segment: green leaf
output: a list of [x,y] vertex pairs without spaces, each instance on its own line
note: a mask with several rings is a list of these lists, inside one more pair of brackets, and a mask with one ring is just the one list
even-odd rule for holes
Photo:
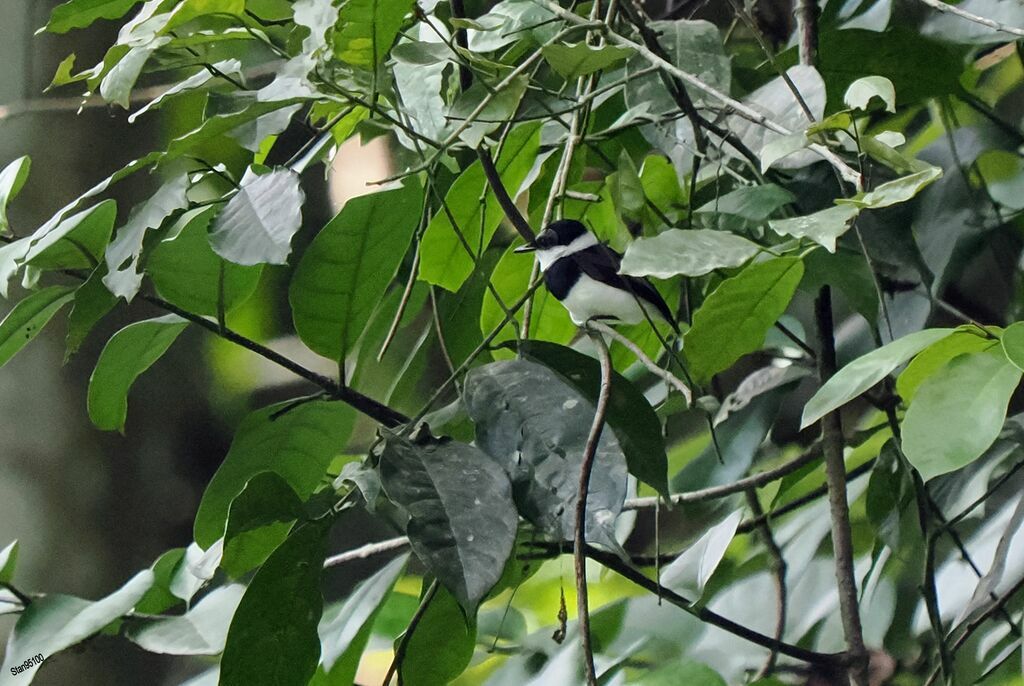
[[160,555],[150,568],[154,575],[154,583],[135,606],[135,611],[144,614],[160,614],[179,604],[181,599],[171,593],[170,586],[176,570],[183,561],[185,554],[185,548],[173,548]]
[[257,572],[248,586],[232,618],[221,660],[220,686],[250,686],[254,684],[273,684],[277,686],[305,686],[316,671],[320,653],[320,643],[317,631],[323,604],[320,583],[326,548],[326,537],[333,520],[326,518],[298,526]]
[[8,583],[12,582],[17,561],[18,551],[18,541],[14,540],[8,545],[4,549],[0,550],[0,583]]
[[75,290],[72,308],[68,318],[68,328],[66,340],[65,362],[78,351],[88,334],[100,319],[113,309],[118,300],[106,287],[102,280],[106,273],[102,266],[93,271],[84,283]]
[[52,33],[65,33],[71,30],[87,27],[98,19],[117,19],[122,17],[141,0],[71,0],[54,8],[51,13],[49,21],[43,29]]
[[[567,344],[578,334],[578,328],[572,322],[565,307],[541,285],[532,295],[530,335],[532,339]],[[529,286],[534,262],[533,255],[512,252],[514,248],[510,247],[504,253],[490,276],[491,284],[506,306],[514,302],[524,294]],[[505,311],[498,303],[490,289],[484,292],[479,318],[479,328],[484,335],[489,335],[505,317]],[[492,341],[492,346],[517,337],[513,324],[506,324]],[[521,308],[513,320],[521,326],[524,314]],[[512,355],[502,350],[494,351],[496,357]]]
[[942,176],[942,170],[937,167],[930,167],[921,171],[882,184],[870,192],[862,192],[851,198],[836,198],[836,204],[847,204],[865,208],[877,209],[908,201],[917,195],[923,188]]
[[921,384],[936,373],[954,358],[963,354],[980,352],[999,346],[999,340],[988,338],[972,327],[957,328],[953,333],[930,345],[915,356],[897,378],[896,390],[905,403],[911,403]]
[[740,508],[706,531],[697,542],[690,546],[667,566],[662,569],[659,578],[661,585],[683,595],[693,601],[700,599],[708,582],[725,555],[727,549],[735,536],[744,511]]
[[238,191],[215,218],[209,237],[213,250],[224,259],[241,265],[272,264],[285,264],[290,253],[292,236],[301,228],[304,197],[297,174],[287,169],[277,169],[257,177],[250,168],[243,178]]
[[765,143],[760,152],[760,158],[761,172],[764,173],[780,160],[796,152],[804,149],[811,143],[806,132],[802,131],[773,138]]
[[[907,458],[926,481],[969,464],[978,458],[995,440],[1002,429],[1008,403],[1021,378],[1022,372],[1008,361],[999,350],[960,355],[922,383],[902,422],[902,446]],[[963,393],[969,388],[969,398]]]
[[100,429],[124,432],[127,409],[127,395],[134,381],[162,356],[187,325],[186,321],[175,315],[167,315],[162,317],[133,323],[118,331],[108,342],[101,353],[90,379],[88,395],[88,410],[91,421]]
[[408,686],[435,686],[448,683],[463,672],[472,658],[476,641],[475,621],[468,622],[456,599],[442,587],[438,589],[411,637],[409,637],[404,660],[400,666],[401,681]]
[[639,238],[627,246],[619,273],[642,277],[649,276],[665,279],[678,275],[691,276],[701,276],[721,268],[731,268],[741,266],[756,255],[762,249],[757,244],[730,232],[713,230],[689,230],[669,229],[652,238]]
[[[667,664],[646,672],[639,680],[635,682],[636,686],[673,686],[677,684],[687,684],[687,686],[726,686],[727,682],[719,674],[709,667],[700,663],[684,659]],[[756,686],[775,686],[775,682],[765,680],[756,681]],[[782,686],[782,682],[777,682],[778,686]]]
[[871,98],[879,98],[885,106],[886,111],[896,113],[896,97],[895,88],[890,80],[883,76],[867,76],[855,80],[846,90],[843,100],[846,105],[853,109],[868,110]]
[[584,42],[574,44],[555,43],[542,47],[542,54],[554,70],[564,78],[569,79],[587,75],[610,67],[631,56],[634,52],[631,48],[615,46],[608,44],[600,46],[591,46]]
[[294,98],[285,100],[263,101],[254,101],[240,110],[215,114],[211,117],[209,111],[201,124],[194,130],[171,141],[165,153],[157,153],[166,163],[179,157],[215,138],[231,132],[252,122],[260,117],[294,105],[301,100]]
[[[630,473],[664,495],[668,496],[667,459],[661,423],[647,399],[628,379],[613,371],[606,421],[616,434],[625,456]],[[533,340],[522,340],[517,348],[521,355],[545,365],[556,373],[591,402],[596,404],[600,385],[600,366],[597,360],[565,346]]]
[[413,180],[401,187],[351,199],[337,216],[321,230],[303,255],[289,286],[289,297],[296,331],[305,344],[320,355],[336,361],[343,360],[353,348],[379,301],[403,260],[418,224],[423,201],[423,189]]
[[176,83],[167,90],[160,93],[151,101],[128,116],[128,122],[133,123],[141,116],[149,111],[159,109],[166,100],[180,94],[199,89],[216,78],[215,73],[237,76],[242,74],[242,66],[240,61],[232,58],[212,64],[213,70],[201,68],[191,76]]
[[241,491],[231,502],[224,534],[224,546],[220,566],[233,578],[237,579],[252,569],[261,565],[287,536],[295,521],[302,519],[304,515],[301,499],[281,476],[273,472],[261,472],[252,477]]
[[939,328],[918,331],[891,342],[847,364],[825,383],[805,405],[801,422],[801,430],[865,392],[909,359],[931,345],[952,334],[956,330]]
[[468,616],[474,616],[478,605],[499,579],[515,541],[518,519],[508,476],[502,468],[476,447],[448,439],[414,438],[412,442],[389,432],[380,459],[382,485],[391,500],[410,514],[406,530],[414,552],[446,588],[456,597]]
[[223,296],[224,312],[230,312],[245,302],[256,291],[262,271],[262,266],[243,266],[223,259],[214,252],[207,236],[207,228],[216,210],[209,207],[188,219],[178,234],[157,244],[149,255],[145,268],[160,296],[172,303],[194,313],[212,316],[218,315],[218,303]]
[[[485,87],[484,83],[477,81],[467,90],[461,93],[446,114],[456,126],[460,126],[476,112],[476,119],[463,128],[458,137],[468,146],[474,148],[479,147],[485,136],[500,127],[503,121],[512,118],[517,110],[530,80],[524,76],[517,76],[506,87],[495,93]],[[484,102],[484,97],[488,98],[482,109],[477,114],[476,109]],[[509,186],[510,191],[517,186]]]
[[230,621],[245,591],[245,587],[237,583],[213,589],[182,615],[138,620],[130,625],[125,632],[126,637],[148,652],[172,655],[218,655],[223,651]]
[[388,53],[406,16],[412,8],[412,0],[349,0],[340,9],[333,39],[334,54],[341,61],[354,66],[373,69],[379,64]]
[[1001,343],[1003,351],[1010,363],[1019,369],[1024,370],[1024,322],[1015,322],[1005,329],[1001,339]]
[[223,536],[231,502],[251,478],[260,472],[271,471],[281,476],[301,499],[308,498],[322,481],[333,458],[342,452],[354,421],[353,411],[342,403],[313,401],[296,406],[281,414],[292,403],[286,402],[256,410],[246,417],[237,430],[229,452],[206,488],[196,515],[194,531],[196,543],[206,549]]
[[831,253],[836,253],[836,240],[848,230],[859,213],[859,208],[841,205],[824,209],[806,216],[783,219],[775,219],[769,220],[769,225],[772,230],[781,235],[799,238],[807,238],[824,247]]
[[143,277],[139,270],[139,261],[143,251],[145,237],[148,231],[159,228],[167,218],[188,205],[187,191],[188,179],[183,173],[164,185],[150,198],[133,209],[126,224],[118,229],[116,236],[107,248],[105,255],[108,273],[102,280],[114,295],[130,301],[141,287]]
[[31,166],[30,157],[24,156],[6,166],[0,173],[0,234],[10,231],[10,227],[6,212],[7,206],[18,194],[26,182]]
[[51,286],[31,294],[19,302],[14,307],[0,323],[0,367],[6,364],[13,356],[38,335],[42,329],[63,305],[73,299],[73,288],[61,286]]
[[110,239],[116,218],[117,208],[115,200],[106,200],[94,206],[62,220],[49,232],[33,243],[24,258],[24,262],[38,268],[47,270],[62,269],[93,269],[103,258],[103,254]]
[[[648,27],[657,33],[671,63],[697,76],[704,82],[724,92],[730,92],[732,65],[729,57],[724,50],[720,31],[718,27],[706,20],[649,21]],[[667,112],[676,109],[677,105],[658,74],[654,73],[630,78],[625,87],[626,106],[649,104],[650,110],[655,113]],[[626,67],[627,75],[631,75],[649,66],[648,62],[640,55],[629,60]],[[695,89],[690,89],[695,103],[699,105],[707,103],[710,97]]]
[[[513,476],[514,494],[521,515],[559,540],[571,540],[575,526],[575,504],[578,499],[578,480],[585,445],[594,416],[595,406],[552,370],[530,361],[518,359],[491,363],[471,370],[466,377],[461,399],[475,424],[477,445]],[[625,496],[627,469],[625,457],[613,431],[603,431],[598,446],[588,494],[586,532],[589,541],[616,548],[612,524],[618,516]]]
[[[707,215],[729,215],[752,222],[763,222],[778,210],[796,200],[794,195],[780,186],[769,183],[755,186],[744,186],[712,200],[697,209],[695,213]],[[733,228],[727,225],[722,228]]]
[[779,258],[749,266],[738,274],[722,282],[707,298],[694,315],[692,325],[684,337],[684,351],[694,376],[707,381],[715,374],[727,368],[743,355],[757,350],[762,346],[767,332],[785,311],[803,275],[803,263],[797,258]]
[[374,622],[395,584],[405,568],[409,558],[406,553],[395,558],[372,576],[361,583],[353,590],[345,601],[325,610],[319,629],[322,647],[321,663],[330,684],[352,683],[361,657],[370,638]]
[[[476,253],[482,245],[485,249],[503,217],[503,213],[487,183],[480,162],[475,162],[458,177],[446,194],[445,201],[457,225],[471,250]],[[440,211],[433,217],[422,238],[419,278],[453,292],[457,291],[473,271],[474,260],[460,241],[446,212]],[[532,166],[540,144],[540,123],[531,123],[514,128],[503,146],[496,165],[506,189],[519,189]],[[485,195],[485,201],[481,204],[480,197]]]
[[153,38],[144,44],[131,47],[102,78],[99,88],[100,94],[107,102],[118,104],[125,109],[129,109],[132,90],[147,62],[154,52],[168,44],[172,40],[167,35]]
[[[86,639],[131,610],[142,597],[153,582],[153,571],[145,570],[137,574],[121,588],[105,598],[94,602],[71,596],[51,594],[36,598],[21,614],[8,641],[4,662],[0,670],[0,686],[22,686],[31,682],[40,667],[29,660],[33,655],[42,654],[47,661],[61,651]],[[16,673],[11,669],[27,662],[31,665],[25,672]]]

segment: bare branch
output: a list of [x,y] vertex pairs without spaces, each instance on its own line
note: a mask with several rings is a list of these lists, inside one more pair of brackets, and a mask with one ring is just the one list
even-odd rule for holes
[[591,327],[611,337],[625,347],[650,371],[680,392],[686,400],[688,406],[692,401],[692,393],[685,383],[666,369],[659,366],[645,354],[641,348],[628,338],[602,322],[595,321],[590,323]]
[[947,13],[992,29],[998,31],[1020,37],[1024,37],[1024,29],[1010,26],[1005,24],[967,11],[955,5],[950,5],[945,3],[940,0],[919,0],[924,4],[940,12]]

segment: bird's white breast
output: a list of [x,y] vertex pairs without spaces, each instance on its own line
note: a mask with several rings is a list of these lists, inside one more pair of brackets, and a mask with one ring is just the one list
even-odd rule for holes
[[582,273],[578,280],[561,302],[567,309],[573,322],[579,326],[594,317],[613,317],[625,324],[637,324],[646,319],[635,296],[628,292],[605,284]]

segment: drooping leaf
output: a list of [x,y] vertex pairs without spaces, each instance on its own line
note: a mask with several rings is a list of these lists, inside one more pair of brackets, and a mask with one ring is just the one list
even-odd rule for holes
[[18,541],[14,540],[0,551],[0,583],[9,583],[12,581],[17,561],[18,551]]
[[[643,394],[626,378],[613,371],[606,420],[615,433],[624,453],[630,473],[664,495],[668,496],[667,459],[660,421]],[[564,346],[535,340],[521,340],[518,347],[519,353],[550,368],[591,402],[596,404],[600,385],[600,366],[597,360]]]
[[91,273],[87,280],[75,290],[72,308],[68,316],[68,328],[66,340],[65,362],[77,352],[88,334],[103,316],[116,306],[118,300],[106,287],[102,280],[106,272],[102,265]]
[[333,44],[335,56],[342,61],[353,66],[375,69],[389,51],[402,25],[404,18],[412,8],[412,2],[408,0],[356,0],[344,4],[338,14],[338,21],[334,35]]
[[74,289],[63,286],[52,286],[31,294],[18,302],[0,323],[0,368],[5,364],[28,343],[37,336],[42,329],[63,305],[72,300]]
[[927,329],[903,337],[879,348],[847,364],[825,383],[805,405],[801,421],[801,428],[805,428],[827,414],[837,409],[862,394],[916,354],[953,333],[955,329]]
[[326,548],[326,535],[330,528],[330,517],[301,525],[275,550],[251,580],[232,618],[221,660],[220,686],[247,686],[257,683],[271,683],[277,686],[305,686],[316,671],[321,651],[317,628],[322,613],[323,599],[319,588]]
[[899,375],[896,382],[896,391],[905,403],[911,403],[921,384],[941,369],[954,358],[964,354],[984,351],[999,346],[999,340],[985,337],[979,330],[961,326],[949,335],[933,343],[917,354]]
[[348,202],[339,214],[324,227],[307,249],[293,276],[289,289],[289,298],[296,330],[306,345],[319,354],[333,360],[343,360],[353,348],[380,299],[402,262],[418,223],[423,200],[423,189],[414,180],[398,188],[354,198]]
[[476,635],[475,620],[468,621],[459,604],[458,599],[441,586],[437,591],[408,642],[405,658],[400,667],[402,682],[411,686],[434,686],[448,683],[463,672],[473,657]]
[[281,476],[301,499],[307,498],[324,477],[333,458],[342,452],[354,419],[351,409],[340,403],[313,401],[296,406],[277,416],[280,411],[289,407],[287,402],[263,408],[250,413],[238,428],[228,454],[206,488],[196,515],[194,532],[196,543],[207,549],[216,542],[224,532],[231,502],[251,478],[260,472],[271,471]]
[[721,268],[731,268],[740,266],[755,256],[762,249],[755,243],[730,232],[713,230],[688,230],[670,229],[652,238],[639,238],[629,245],[623,257],[620,273],[636,276],[653,276],[657,278],[669,278],[676,275],[701,276]]
[[721,562],[743,516],[743,510],[737,510],[711,528],[695,543],[687,549],[661,571],[660,584],[694,601],[699,600],[707,583],[718,566]]
[[872,191],[862,192],[851,198],[840,198],[835,201],[840,204],[847,204],[862,208],[879,209],[907,201],[915,196],[926,186],[942,176],[942,170],[937,167],[930,167],[921,171],[881,184]]
[[185,554],[185,548],[173,548],[160,555],[150,568],[154,575],[154,583],[134,607],[136,612],[146,614],[160,614],[180,603],[181,599],[171,593],[170,587],[175,571],[184,558]]
[[257,177],[250,169],[242,180],[238,193],[231,198],[214,220],[209,237],[212,249],[224,259],[240,265],[285,264],[291,251],[291,239],[301,226],[304,197],[297,174],[287,169],[277,169]]
[[[459,175],[445,196],[445,201],[459,230],[475,256],[483,252],[501,221],[503,214],[493,193],[489,188],[480,163],[476,162]],[[423,235],[419,276],[423,280],[453,292],[457,291],[473,271],[474,259],[462,244],[446,212],[442,210],[434,216]],[[509,135],[495,164],[507,189],[518,189],[532,167],[540,142],[540,126],[534,122],[516,127]],[[479,202],[482,195],[486,201]]]
[[[525,360],[510,360],[491,363],[471,370],[466,378],[462,399],[476,426],[477,444],[510,474],[520,514],[548,533],[562,540],[570,540],[573,536],[579,477],[585,445],[594,416],[595,406],[552,371],[541,365]],[[627,472],[626,460],[613,431],[603,431],[598,445],[587,501],[586,537],[593,542],[615,546],[611,527],[620,512],[625,495]]]
[[[146,570],[137,574],[118,590],[99,601],[90,601],[67,595],[49,594],[35,599],[22,613],[7,642],[5,657],[0,673],[0,686],[18,686],[31,683],[40,666],[30,661],[31,657],[41,653],[48,660],[61,651],[86,639],[131,610],[153,582],[153,571]],[[26,671],[15,672],[12,667],[28,664]]]
[[220,565],[235,580],[262,563],[285,539],[294,522],[304,517],[302,502],[294,491],[282,477],[273,472],[261,472],[252,477],[241,491],[231,502],[224,534],[224,547]]
[[1001,343],[1004,353],[1009,361],[1018,368],[1024,370],[1024,322],[1015,322],[1006,328],[1001,338]]
[[217,588],[201,599],[183,615],[140,620],[130,625],[126,632],[127,638],[149,652],[173,655],[219,655],[223,650],[230,622],[246,588],[238,583]]
[[583,41],[575,44],[563,43],[555,43],[542,47],[542,53],[544,57],[554,70],[564,78],[568,79],[587,75],[607,68],[631,56],[634,51],[629,48],[610,45],[592,46]]
[[170,43],[170,36],[156,36],[142,44],[133,46],[109,69],[100,82],[99,87],[100,95],[108,102],[120,105],[124,109],[128,109],[130,105],[131,93],[147,62],[154,52]]
[[497,582],[514,544],[518,520],[508,476],[499,465],[475,447],[447,439],[430,438],[407,440],[396,435],[387,435],[380,463],[382,485],[390,498],[409,513],[407,532],[415,553],[460,603],[468,616],[473,616],[479,603]]
[[331,683],[347,683],[353,680],[362,654],[369,640],[373,624],[387,598],[406,565],[409,555],[397,556],[375,574],[358,585],[345,601],[325,610],[319,629],[322,646],[321,665]]
[[134,208],[126,224],[119,228],[114,239],[106,250],[107,275],[103,277],[103,282],[113,294],[129,301],[135,296],[141,286],[143,276],[138,269],[146,232],[160,227],[170,215],[186,206],[188,202],[186,195],[188,180],[185,175],[180,175],[160,188],[151,198]]
[[111,235],[116,217],[117,206],[114,200],[107,200],[62,220],[49,232],[30,247],[23,258],[23,262],[41,269],[93,269],[103,258],[103,254]]
[[148,103],[131,114],[128,118],[128,122],[132,123],[141,116],[149,111],[159,109],[165,101],[177,95],[199,89],[207,84],[216,77],[216,73],[232,76],[239,76],[242,72],[242,66],[240,61],[232,58],[212,64],[212,70],[201,68],[191,76],[175,84],[158,95]]
[[6,210],[9,203],[17,196],[27,179],[31,165],[30,157],[24,156],[8,164],[0,173],[0,234],[8,232],[10,228]]
[[786,235],[798,238],[807,238],[824,247],[831,253],[836,253],[836,240],[849,229],[860,211],[857,207],[840,205],[822,210],[805,216],[783,219],[775,219],[769,220],[769,225],[772,230],[781,235]]
[[88,408],[90,419],[100,429],[124,432],[127,409],[127,395],[134,381],[162,356],[187,325],[186,321],[175,315],[166,316],[134,323],[122,329],[111,338],[103,349],[90,379],[88,397]]
[[[908,459],[926,480],[964,466],[976,459],[994,442],[1003,426],[1008,402],[1022,375],[1022,371],[1010,363],[999,350],[959,355],[920,385],[903,421],[903,449]],[[970,389],[970,397],[964,397],[964,389]]]
[[224,312],[230,312],[246,301],[257,288],[262,270],[261,266],[243,266],[222,258],[213,251],[207,236],[207,228],[216,210],[209,208],[191,217],[176,236],[163,241],[154,247],[146,263],[145,269],[160,296],[174,304],[196,314],[215,316],[219,310],[218,303],[222,301]]
[[86,28],[98,19],[117,19],[122,17],[141,0],[70,0],[52,9],[49,21],[43,29],[53,33],[65,33],[73,29]]
[[874,97],[882,101],[885,106],[886,111],[896,113],[896,97],[895,88],[890,80],[883,76],[866,76],[858,79],[849,86],[844,95],[844,104],[853,109],[868,110],[870,102]]
[[759,154],[761,170],[763,174],[776,163],[790,155],[802,150],[812,143],[805,132],[800,131],[792,134],[782,135],[765,143]]
[[785,311],[803,275],[803,263],[797,258],[780,258],[749,266],[735,276],[725,280],[708,297],[694,315],[692,326],[684,336],[684,350],[694,376],[706,380],[728,367],[743,355],[755,351],[763,344],[767,331]]

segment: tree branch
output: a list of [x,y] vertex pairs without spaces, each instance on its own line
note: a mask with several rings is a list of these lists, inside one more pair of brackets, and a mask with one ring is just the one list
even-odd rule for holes
[[681,393],[689,406],[692,402],[692,392],[680,379],[667,370],[659,366],[644,353],[642,349],[629,339],[603,322],[595,321],[589,325],[593,328],[611,337],[625,347],[650,371]]
[[602,337],[597,332],[587,331],[600,352],[601,380],[594,418],[584,450],[578,488],[578,495],[575,510],[574,544],[573,549],[575,578],[576,582],[578,619],[581,644],[584,655],[584,667],[588,686],[596,686],[597,678],[591,641],[586,570],[586,524],[587,502],[591,475],[595,460],[599,441],[603,430],[610,395],[612,366],[608,349]]
[[1020,37],[1024,37],[1024,29],[1013,27],[997,21],[971,13],[955,5],[950,5],[945,3],[940,0],[919,0],[924,4],[940,12],[947,13],[992,29],[998,31],[1014,35]]

